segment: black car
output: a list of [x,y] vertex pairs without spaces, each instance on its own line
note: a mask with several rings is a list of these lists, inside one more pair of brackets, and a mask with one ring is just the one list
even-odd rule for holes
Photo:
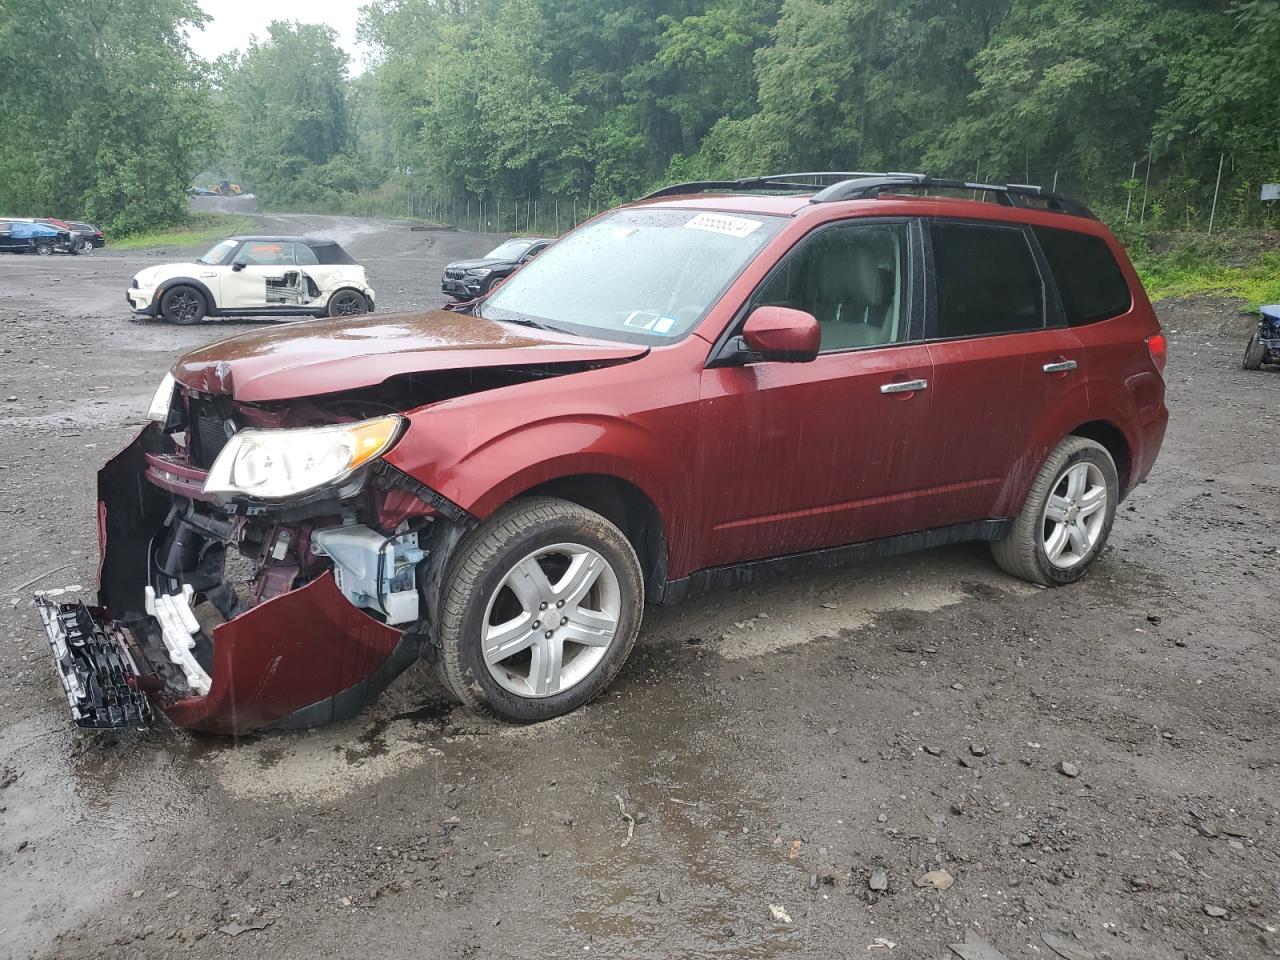
[[73,230],[81,234],[83,239],[89,246],[99,249],[105,247],[105,237],[103,231],[99,228],[91,224],[84,222],[71,222],[70,225]]
[[532,259],[555,241],[548,238],[521,237],[509,239],[491,251],[483,258],[455,262],[446,266],[442,283],[442,291],[456,301],[470,300],[487,294],[493,286],[513,273],[522,265]]

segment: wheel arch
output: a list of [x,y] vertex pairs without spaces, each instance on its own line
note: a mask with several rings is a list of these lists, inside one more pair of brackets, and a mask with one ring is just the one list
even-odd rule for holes
[[1122,429],[1112,421],[1099,419],[1086,422],[1071,430],[1068,434],[1092,440],[1102,445],[1108,452],[1115,463],[1120,482],[1122,500],[1131,488],[1131,481],[1134,458],[1130,442]]
[[158,307],[163,297],[175,287],[182,286],[187,286],[191,287],[201,294],[205,301],[206,315],[211,316],[219,314],[219,307],[216,299],[207,285],[197,279],[188,277],[176,277],[166,279],[160,283],[154,296],[154,300]]
[[653,499],[635,483],[614,475],[599,473],[582,473],[556,477],[519,492],[512,500],[534,495],[552,496],[574,503],[601,515],[620,529],[636,551],[644,578],[646,597],[655,601],[660,600],[667,581],[667,542],[659,509]]

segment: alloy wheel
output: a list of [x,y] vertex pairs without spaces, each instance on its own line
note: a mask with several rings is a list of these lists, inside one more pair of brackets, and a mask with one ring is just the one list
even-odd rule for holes
[[1069,569],[1084,561],[1099,541],[1106,524],[1108,494],[1106,480],[1100,468],[1090,461],[1079,461],[1066,468],[1055,483],[1046,502],[1042,526],[1042,542],[1048,562],[1061,569]]
[[508,691],[522,697],[543,698],[565,692],[587,678],[606,655],[617,634],[622,602],[618,577],[609,562],[598,552],[581,544],[561,543],[542,547],[520,560],[507,572],[489,600],[482,624],[482,657],[492,678]]
[[196,319],[199,313],[199,306],[195,294],[183,290],[173,294],[169,303],[172,312],[176,320],[180,322],[188,322]]
[[333,313],[337,316],[350,316],[357,315],[363,312],[360,299],[357,294],[338,294],[335,298],[333,308]]

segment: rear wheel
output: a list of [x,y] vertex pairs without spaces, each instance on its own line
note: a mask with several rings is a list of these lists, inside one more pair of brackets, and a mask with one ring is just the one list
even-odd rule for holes
[[1055,448],[1043,464],[1021,511],[1004,537],[990,546],[997,563],[1006,571],[1025,580],[1047,586],[1062,585],[1079,579],[1104,547],[1112,527],[1119,497],[1119,477],[1111,455],[1099,442],[1071,435]]
[[355,290],[346,289],[340,290],[331,297],[328,309],[328,315],[332,317],[361,315],[368,312],[368,304],[366,299],[360,292]]
[[1242,369],[1254,371],[1261,369],[1265,356],[1265,349],[1261,343],[1259,333],[1255,330],[1245,349],[1242,365]]
[[606,688],[627,658],[640,627],[644,597],[640,565],[631,544],[616,526],[592,511],[561,499],[538,497],[518,501],[502,509],[461,543],[451,564],[438,618],[439,666],[444,681],[457,698],[474,709],[508,721],[533,722],[564,714],[590,701]]
[[165,320],[178,325],[189,325],[197,323],[204,319],[207,309],[203,295],[193,287],[185,286],[176,286],[165,292],[161,301],[160,311]]

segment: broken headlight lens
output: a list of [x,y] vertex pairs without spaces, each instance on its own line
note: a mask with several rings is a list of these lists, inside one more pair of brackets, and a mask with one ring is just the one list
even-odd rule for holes
[[147,419],[163,424],[167,422],[173,399],[176,384],[175,379],[171,373],[166,373],[157,390],[148,408]]
[[401,434],[404,419],[396,414],[358,422],[306,428],[261,430],[248,429],[235,433],[217,456],[204,485],[205,493],[241,495],[264,499],[276,499],[294,496],[346,479],[358,468],[384,454]]

